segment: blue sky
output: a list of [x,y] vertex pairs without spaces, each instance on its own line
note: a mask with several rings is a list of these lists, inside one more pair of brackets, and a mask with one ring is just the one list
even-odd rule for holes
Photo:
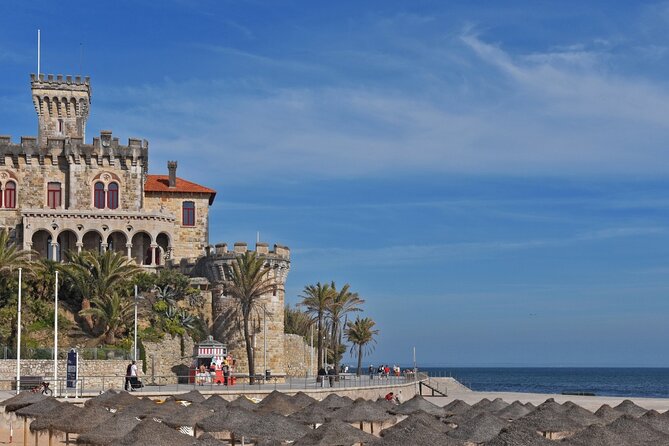
[[381,334],[370,362],[409,363],[414,344],[421,365],[669,366],[665,343],[669,335],[669,224],[668,178],[669,104],[669,3],[631,2],[308,1],[184,1],[118,1],[101,6],[84,1],[5,1],[0,4],[0,134],[36,135],[36,120],[29,93],[28,74],[36,71],[36,29],[42,29],[43,72],[92,75],[93,99],[87,139],[107,128],[122,139],[141,137],[150,140],[151,173],[165,173],[167,159],[179,159],[179,175],[217,189],[218,195],[212,210],[211,242],[254,241],[257,230],[265,242],[289,245],[294,256],[286,294],[295,303],[304,285],[321,281],[347,282],[367,300],[365,315],[376,319]]

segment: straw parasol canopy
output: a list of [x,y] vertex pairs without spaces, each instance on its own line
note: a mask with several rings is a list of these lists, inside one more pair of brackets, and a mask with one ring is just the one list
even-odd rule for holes
[[467,412],[473,407],[461,400],[457,399],[444,406],[444,411],[456,414],[461,414]]
[[509,423],[487,412],[483,412],[457,428],[448,432],[448,435],[453,438],[464,441],[476,443],[482,443],[491,440],[498,435],[503,428],[507,427]]
[[252,401],[243,394],[236,399],[228,403],[227,406],[229,408],[241,408],[249,411],[253,411],[257,408],[257,404]]
[[92,426],[78,436],[77,441],[80,444],[85,444],[99,446],[107,446],[122,438],[136,427],[140,422],[136,417],[122,414],[121,413],[113,416],[104,422],[96,426]]
[[[360,443],[365,444],[370,444],[378,442],[378,438],[372,435],[355,428],[349,424],[335,420],[325,424],[314,430],[310,430],[307,434],[303,436],[292,445],[297,446],[349,446]],[[423,443],[413,443],[417,445]]]
[[332,417],[334,412],[333,410],[323,406],[320,402],[316,401],[310,405],[290,415],[289,419],[303,424],[310,425],[322,424]]
[[495,415],[502,419],[509,420],[515,420],[522,417],[526,415],[533,410],[527,407],[523,404],[518,401],[514,401],[514,402],[500,410],[494,413]]
[[545,438],[535,431],[526,429],[513,423],[508,427],[503,429],[495,438],[486,443],[486,446],[556,446],[556,442]]
[[5,412],[14,412],[22,408],[46,399],[49,398],[44,395],[40,393],[32,392],[22,392],[14,396],[5,400],[0,403],[0,406],[3,407]]
[[200,403],[206,400],[205,396],[200,393],[200,392],[196,390],[192,390],[183,394],[179,394],[173,395],[177,401],[184,401],[194,403]]
[[382,436],[390,434],[395,429],[414,428],[418,423],[431,429],[444,434],[452,429],[448,425],[441,421],[436,417],[420,410],[413,413],[403,420],[381,431]]
[[349,406],[353,404],[353,400],[347,397],[343,397],[333,393],[332,393],[319,402],[325,407],[334,410]]
[[[212,435],[208,433],[205,433],[197,438],[196,446],[221,446],[227,444],[217,439]],[[258,446],[260,445],[255,445]]]
[[85,410],[73,404],[60,404],[62,405],[56,406],[51,410],[42,414],[38,415],[36,419],[31,422],[30,427],[30,432],[54,431],[53,424],[54,422],[63,418],[68,419],[66,418],[77,416],[79,412]]
[[551,404],[544,403],[525,416],[515,421],[514,423],[524,429],[529,430],[533,430],[538,432],[554,434],[560,433],[567,434],[581,430],[583,426],[572,419],[564,412],[567,410],[557,403]]
[[27,418],[35,418],[40,415],[47,413],[55,409],[57,410],[64,403],[60,403],[58,400],[53,397],[49,397],[45,399],[15,411],[15,413],[18,417]]
[[163,423],[172,428],[179,428],[183,426],[193,427],[199,421],[212,415],[213,411],[211,408],[203,406],[202,404],[192,404],[187,407],[183,406],[163,419]]
[[104,406],[103,402],[108,400],[119,393],[119,392],[112,389],[108,389],[108,390],[93,398],[87,400],[84,404],[85,407],[94,406]]
[[604,424],[608,424],[612,422],[624,414],[614,409],[607,404],[603,404],[595,413],[596,416],[601,419]]
[[144,420],[137,425],[127,434],[111,443],[112,446],[147,445],[192,446],[196,441],[192,436],[186,435],[168,427],[161,423],[150,420]]
[[229,405],[228,401],[223,398],[219,395],[213,395],[201,403],[199,403],[201,407],[205,407],[215,411],[225,409]]
[[614,407],[614,409],[624,414],[629,415],[635,417],[640,417],[648,411],[642,407],[637,405],[629,399],[626,399],[617,406]]
[[491,403],[490,399],[484,398],[478,402],[472,405],[473,408],[481,410],[485,410]]
[[138,398],[125,391],[113,393],[110,390],[110,395],[103,394],[88,401],[88,406],[96,405],[100,407],[104,407],[111,410],[120,410],[127,407],[137,405],[141,398]]
[[438,406],[426,400],[420,395],[415,395],[414,397],[398,406],[391,407],[390,413],[408,415],[417,411],[422,411],[437,417],[441,417],[446,416],[446,412],[443,407]]
[[464,445],[462,441],[448,437],[442,432],[431,427],[418,417],[412,415],[396,425],[381,432],[382,438],[376,445],[382,446],[399,445],[422,445],[445,446],[459,446]]
[[135,416],[139,418],[144,418],[155,412],[161,410],[158,408],[162,408],[170,406],[176,406],[175,402],[159,404],[148,398],[135,398],[132,403],[118,408],[117,412],[130,416]]
[[613,445],[618,446],[633,446],[633,444],[629,442],[614,432],[603,426],[597,425],[592,425],[564,441],[564,444],[570,446],[609,446]]
[[669,434],[669,418],[660,414],[654,410],[649,410],[642,416],[638,419],[648,424],[657,430],[666,434]]
[[300,390],[299,392],[292,396],[292,400],[295,405],[300,409],[301,409],[310,405],[317,401],[315,399]]
[[486,411],[492,413],[496,412],[505,408],[509,406],[509,403],[505,402],[502,398],[496,398],[488,404],[485,408]]
[[271,412],[282,415],[287,416],[299,410],[300,409],[290,396],[284,393],[275,390],[266,396],[257,406],[257,411],[263,413]]
[[88,407],[84,406],[83,410],[77,412],[67,417],[62,417],[55,420],[51,423],[53,429],[67,434],[72,433],[81,433],[101,424],[112,418],[114,415],[102,407]]
[[395,417],[387,412],[382,406],[366,400],[358,399],[350,406],[341,408],[335,411],[331,418],[350,423],[363,422],[376,423],[391,422],[395,421]]
[[311,429],[286,417],[270,412],[268,412],[251,418],[244,424],[231,431],[235,434],[235,437],[246,437],[257,440],[259,439],[289,441],[295,441],[308,433]]
[[234,432],[241,426],[248,423],[253,419],[259,417],[259,415],[251,411],[237,407],[228,407],[228,410],[215,412],[209,416],[198,421],[196,424],[197,429],[206,432]]
[[553,398],[549,398],[543,403],[539,405],[536,409],[540,410],[544,410],[548,409],[553,410],[557,412],[563,412],[567,410],[567,407],[563,406],[555,401]]
[[669,435],[661,432],[655,429],[643,421],[630,415],[624,415],[607,425],[607,429],[618,435],[628,442],[636,446],[656,446],[669,444]]
[[486,411],[472,407],[468,411],[449,417],[444,421],[451,426],[459,426],[464,424],[468,422],[472,419],[483,413],[487,413]]
[[563,406],[567,408],[565,412],[566,415],[577,423],[583,426],[588,426],[594,424],[606,424],[592,412],[570,401],[563,403]]

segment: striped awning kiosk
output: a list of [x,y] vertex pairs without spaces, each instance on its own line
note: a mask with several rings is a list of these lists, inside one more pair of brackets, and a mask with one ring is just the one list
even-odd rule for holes
[[219,357],[224,358],[226,357],[228,353],[226,345],[214,340],[212,336],[210,336],[204,341],[198,343],[197,348],[197,358],[215,358]]

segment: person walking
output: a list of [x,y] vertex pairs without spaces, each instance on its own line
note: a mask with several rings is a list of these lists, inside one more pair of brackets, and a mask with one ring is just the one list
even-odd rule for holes
[[374,373],[375,369],[373,365],[374,364],[370,364],[368,370],[370,381],[373,381]]
[[334,387],[334,382],[336,373],[334,368],[330,367],[328,367],[328,373],[327,371],[330,387]]
[[131,390],[132,386],[131,385],[131,377],[132,363],[129,363],[126,369],[125,379],[125,383],[124,385],[125,391],[127,391]]
[[135,391],[135,387],[138,387],[139,382],[138,381],[138,370],[137,365],[135,360],[133,360],[130,366],[130,375],[129,379],[130,383],[130,391]]

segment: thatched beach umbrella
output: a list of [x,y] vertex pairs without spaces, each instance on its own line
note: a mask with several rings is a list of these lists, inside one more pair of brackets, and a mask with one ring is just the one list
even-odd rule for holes
[[255,440],[265,439],[266,440],[295,441],[308,433],[311,429],[284,416],[270,412],[260,414],[250,419],[248,423],[241,425],[237,429],[232,431],[238,439],[240,436]]
[[461,414],[467,412],[473,407],[461,400],[457,399],[444,406],[444,411],[456,414]]
[[556,446],[556,442],[545,438],[533,430],[529,430],[520,426],[512,424],[509,427],[505,428],[493,439],[486,443],[486,446]]
[[[402,445],[421,445],[444,446],[459,446],[464,445],[462,441],[448,437],[442,431],[435,429],[430,426],[431,421],[425,422],[420,416],[410,415],[408,418],[393,426],[382,431],[380,441],[374,444],[379,446]],[[438,422],[433,416],[433,420]],[[426,416],[431,417],[430,415],[425,414]]]
[[661,432],[655,429],[648,424],[638,418],[628,415],[623,415],[606,426],[607,429],[618,435],[628,442],[636,446],[656,446],[669,444],[669,435]]
[[560,439],[572,435],[576,432],[583,429],[584,426],[567,416],[566,411],[567,409],[556,403],[544,403],[528,414],[513,423],[524,429],[540,432],[546,437],[550,439]]
[[655,429],[666,434],[669,434],[669,417],[664,416],[658,412],[654,410],[649,410],[643,415],[638,419],[648,424]]
[[108,395],[103,394],[87,402],[88,403],[87,407],[94,406],[104,407],[110,410],[114,411],[139,404],[140,398],[138,398],[125,391],[113,393],[110,390]]
[[308,406],[291,414],[288,418],[302,424],[315,426],[324,423],[333,416],[334,412],[333,410],[323,406],[320,402],[316,401]]
[[502,398],[496,398],[488,404],[485,408],[486,411],[490,413],[498,412],[498,411],[503,409],[509,406],[509,403],[505,402]]
[[[37,418],[30,423],[30,431],[38,433],[48,432],[49,438],[49,444],[51,445],[54,431],[53,424],[56,421],[62,418],[67,418],[75,416],[84,409],[81,408],[72,404],[62,404],[58,406],[55,406],[53,410],[49,411],[37,416]],[[69,437],[66,437],[66,444],[69,444]]]
[[445,421],[450,427],[455,428],[468,422],[472,419],[484,413],[488,413],[486,411],[472,407],[472,408],[465,412],[451,416],[445,419]]
[[215,411],[220,410],[227,408],[229,402],[223,398],[219,395],[212,395],[203,402],[199,403],[201,407],[205,407]]
[[200,404],[192,404],[187,407],[182,406],[180,409],[174,412],[169,416],[163,419],[163,423],[168,426],[179,430],[183,433],[187,433],[192,432],[192,435],[196,436],[195,427],[197,422],[212,415],[214,411],[210,408],[203,406],[204,402]]
[[418,424],[425,426],[440,433],[445,433],[451,430],[449,426],[436,417],[420,410],[413,413],[403,420],[381,431],[381,436],[384,436],[397,429],[403,429],[408,430],[415,429]]
[[310,405],[317,400],[303,392],[300,391],[291,397],[293,403],[300,409],[301,409]]
[[588,426],[594,424],[604,424],[601,419],[592,412],[570,401],[567,401],[562,405],[568,409],[565,412],[566,415],[577,423],[583,426]]
[[295,446],[351,446],[355,444],[371,444],[376,442],[379,438],[355,428],[349,424],[335,420],[322,425],[316,429],[309,432],[293,444]]
[[159,404],[148,398],[136,398],[132,401],[128,400],[127,402],[132,404],[118,406],[117,413],[122,413],[129,416],[135,416],[141,419],[146,417],[155,412],[161,410],[158,408],[165,408],[169,406],[176,406],[175,402]]
[[347,397],[343,397],[338,395],[334,393],[330,393],[327,397],[320,401],[320,404],[327,408],[334,410],[349,406],[353,404],[353,400]]
[[472,408],[482,410],[486,409],[491,403],[490,399],[484,398],[472,405]]
[[647,409],[637,405],[632,400],[626,399],[618,405],[613,408],[621,413],[635,417],[640,417],[646,413]]
[[202,431],[212,433],[229,435],[231,441],[234,446],[236,434],[242,427],[249,423],[254,419],[260,417],[257,413],[238,407],[229,407],[226,410],[214,412],[209,416],[198,421],[195,427],[198,431]]
[[200,403],[205,401],[206,397],[196,390],[192,390],[182,394],[175,394],[174,396],[177,401],[183,401],[193,403]]
[[624,414],[614,409],[607,404],[603,404],[595,413],[595,416],[602,420],[603,424],[609,424]]
[[222,446],[227,444],[219,440],[209,433],[204,433],[197,438],[196,446]]
[[567,446],[634,446],[623,438],[606,427],[599,425],[592,425],[577,433],[573,436],[560,442]]
[[[49,397],[47,398],[35,403],[17,410],[14,412],[16,416],[24,419],[24,443],[27,442],[27,420],[37,418],[37,416],[48,413],[55,409],[57,410],[63,403],[61,403],[53,397]],[[37,437],[38,433],[35,431],[35,444],[37,444]]]
[[512,421],[522,417],[526,415],[533,410],[527,407],[523,404],[518,401],[514,401],[514,402],[500,410],[493,413],[497,416],[502,419]]
[[236,399],[228,403],[227,408],[241,408],[250,411],[256,410],[257,404],[252,401],[243,394]]
[[428,401],[420,395],[415,395],[414,397],[398,406],[395,406],[390,409],[390,413],[408,415],[418,411],[422,411],[437,417],[445,417],[447,414],[443,407],[438,406]]
[[95,397],[88,399],[84,404],[85,407],[98,406],[104,406],[103,402],[111,398],[119,393],[118,391],[112,389],[108,389],[108,390]]
[[150,420],[143,420],[129,432],[127,434],[111,443],[112,446],[144,445],[153,446],[191,446],[197,441],[191,436],[185,435],[161,423]]
[[487,412],[484,412],[461,425],[456,429],[449,431],[447,435],[453,438],[460,440],[464,442],[481,443],[491,440],[499,434],[501,430],[509,425],[507,421],[499,418]]
[[5,400],[0,403],[0,407],[2,407],[6,413],[14,412],[22,408],[46,399],[49,398],[41,393],[31,392],[22,392],[18,394]]
[[349,423],[359,423],[361,430],[364,430],[364,423],[370,423],[370,433],[374,434],[374,424],[377,423],[381,425],[380,430],[382,429],[384,423],[394,424],[396,417],[390,414],[379,405],[366,400],[358,399],[352,405],[338,409],[334,413],[332,418]]
[[118,440],[127,434],[139,424],[140,420],[133,416],[118,413],[113,416],[104,422],[85,431],[80,434],[77,439],[77,444],[83,444],[99,446],[107,446]]
[[287,416],[299,410],[299,408],[295,403],[291,397],[284,393],[277,391],[273,391],[263,398],[263,400],[258,403],[256,410],[261,413],[265,413],[270,412],[282,415]]
[[88,407],[84,406],[83,410],[76,412],[68,417],[62,417],[55,420],[51,423],[52,429],[66,434],[66,440],[69,440],[69,434],[74,433],[79,434],[91,429],[111,419],[114,415],[102,407]]

